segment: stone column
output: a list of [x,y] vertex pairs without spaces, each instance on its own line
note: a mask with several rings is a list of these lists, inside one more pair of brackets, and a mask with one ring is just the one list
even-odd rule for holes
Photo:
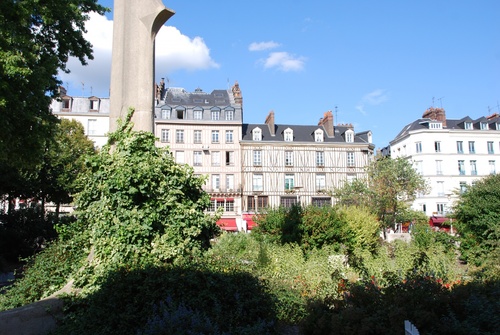
[[153,132],[154,118],[154,87],[155,39],[157,33],[163,25],[174,13],[163,5],[162,0],[114,0],[114,14],[110,97],[110,133],[117,129],[117,120],[126,116],[129,108],[134,107],[135,111],[132,120],[134,124],[134,130],[141,130]]

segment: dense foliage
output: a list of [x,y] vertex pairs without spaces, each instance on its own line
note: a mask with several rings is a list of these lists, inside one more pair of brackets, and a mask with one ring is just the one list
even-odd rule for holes
[[500,273],[500,194],[500,174],[495,174],[482,179],[478,181],[465,192],[461,195],[453,210],[454,216],[458,221],[458,227],[461,237],[461,245],[460,249],[463,258],[468,261],[479,266],[485,265],[492,266]]
[[51,99],[56,96],[60,82],[57,78],[59,71],[69,71],[66,67],[69,56],[75,56],[83,64],[93,57],[91,44],[84,39],[85,29],[84,25],[90,12],[104,13],[106,9],[93,0],[65,0],[49,1],[27,0],[20,1],[4,0],[0,2],[0,114],[2,122],[0,122],[0,153],[0,194],[22,195],[25,187],[30,185],[24,181],[33,172],[38,170],[42,160],[46,142],[50,137],[57,119],[49,110]]

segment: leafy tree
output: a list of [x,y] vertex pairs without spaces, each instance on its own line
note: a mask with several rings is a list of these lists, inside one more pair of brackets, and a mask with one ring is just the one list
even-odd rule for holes
[[88,226],[91,244],[94,251],[94,260],[90,266],[90,272],[96,274],[92,278],[96,279],[109,271],[123,267],[131,268],[173,262],[181,257],[196,254],[209,247],[210,241],[218,231],[215,221],[216,217],[204,214],[204,210],[209,207],[210,197],[202,189],[204,178],[195,176],[193,168],[187,165],[177,165],[169,151],[155,146],[155,138],[152,133],[132,131],[131,113],[117,131],[109,135],[109,143],[89,161],[89,171],[81,180],[86,187],[77,196],[78,218],[82,224]]
[[104,13],[107,9],[97,3],[97,0],[58,0],[50,1],[28,0],[1,0],[0,5],[0,115],[2,122],[0,122],[0,153],[0,194],[11,193],[20,193],[20,189],[24,186],[22,180],[27,173],[37,169],[42,159],[46,141],[49,137],[56,121],[49,109],[51,99],[56,96],[60,81],[57,77],[59,71],[69,72],[66,66],[69,56],[77,57],[82,64],[86,64],[88,59],[92,59],[92,46],[84,37],[85,29],[84,25],[90,12]]
[[468,188],[466,192],[461,195],[454,207],[454,216],[458,222],[458,228],[461,239],[460,249],[464,259],[481,266],[485,260],[491,257],[495,256],[497,260],[497,272],[500,246],[500,174],[495,174],[479,180],[476,184]]
[[67,204],[73,202],[73,194],[77,193],[82,187],[76,183],[78,176],[86,170],[85,160],[88,156],[95,153],[94,144],[85,134],[83,126],[81,123],[75,120],[62,119],[59,124],[55,127],[53,141],[47,142],[47,147],[42,169],[39,177],[39,181],[41,185],[41,199],[51,201],[56,204],[56,217],[58,216],[60,204]]
[[346,182],[342,187],[334,189],[332,193],[337,200],[337,204],[344,206],[351,206],[372,207],[373,199],[375,196],[374,192],[368,186],[368,181],[365,179],[355,179],[350,182]]

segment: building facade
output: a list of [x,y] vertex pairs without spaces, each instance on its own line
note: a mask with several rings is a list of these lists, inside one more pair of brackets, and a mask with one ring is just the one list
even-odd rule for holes
[[256,213],[263,207],[291,206],[295,204],[323,206],[330,206],[335,202],[331,195],[333,189],[341,186],[347,181],[365,176],[365,168],[373,159],[372,135],[370,131],[355,133],[352,125],[334,125],[332,112],[328,111],[317,125],[298,125],[276,124],[274,112],[270,112],[264,124],[243,124],[241,147],[243,179],[243,213]]
[[66,90],[62,87],[60,87],[60,99],[54,99],[52,102],[50,107],[53,114],[60,118],[73,119],[78,121],[83,125],[85,133],[95,144],[96,147],[102,147],[107,141],[107,135],[109,131],[109,122],[110,102],[109,98],[99,98],[94,96],[88,97],[74,97],[66,95]]
[[500,118],[498,114],[472,119],[467,116],[461,119],[447,119],[443,108],[429,108],[422,117],[405,126],[390,144],[387,151],[392,158],[403,157],[411,161],[416,169],[428,182],[430,189],[429,194],[420,194],[412,205],[413,209],[425,212],[427,216],[444,216],[451,210],[453,203],[461,192],[480,178],[497,173],[497,165],[500,159]]

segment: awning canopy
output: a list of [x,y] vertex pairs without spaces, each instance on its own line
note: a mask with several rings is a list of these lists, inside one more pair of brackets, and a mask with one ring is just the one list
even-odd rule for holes
[[434,217],[430,217],[429,224],[432,225],[438,225],[449,224],[452,223],[448,221],[450,221],[450,218],[444,217],[436,217],[432,216]]
[[251,230],[258,225],[257,224],[257,223],[253,221],[255,214],[243,214],[242,217],[246,222],[247,228],[247,230]]
[[238,229],[236,223],[236,219],[234,218],[222,218],[217,221],[217,225],[222,229],[228,231],[238,231]]

